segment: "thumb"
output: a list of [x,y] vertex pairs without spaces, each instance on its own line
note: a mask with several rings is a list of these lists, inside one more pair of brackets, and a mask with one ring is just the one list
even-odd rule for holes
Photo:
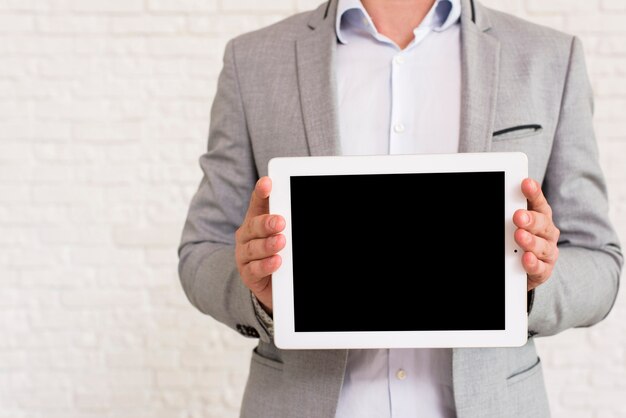
[[266,176],[259,178],[252,193],[252,194],[247,214],[248,217],[253,217],[269,213],[269,197],[272,186],[271,179]]

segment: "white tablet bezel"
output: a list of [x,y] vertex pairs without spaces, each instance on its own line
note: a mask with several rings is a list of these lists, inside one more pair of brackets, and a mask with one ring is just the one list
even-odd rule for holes
[[[510,347],[524,345],[527,339],[527,278],[521,263],[522,251],[514,241],[515,226],[511,220],[516,209],[526,208],[527,202],[521,191],[521,183],[528,175],[528,160],[524,153],[460,153],[452,154],[370,156],[342,156],[275,158],[269,162],[268,172],[272,182],[272,191],[270,197],[270,213],[280,214],[285,218],[287,226],[283,232],[286,238],[286,247],[278,253],[282,256],[282,265],[273,275],[273,303],[274,341],[277,346],[284,349],[345,349],[368,348],[475,347]],[[290,176],[323,175],[378,174],[423,173],[480,172],[499,171],[505,174],[505,329],[493,331],[435,331],[295,332],[293,287],[292,274]],[[480,293],[480,286],[475,290]]]

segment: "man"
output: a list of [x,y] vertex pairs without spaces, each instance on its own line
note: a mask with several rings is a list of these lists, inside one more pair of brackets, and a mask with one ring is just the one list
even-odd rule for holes
[[[300,14],[266,28],[234,39],[227,47],[211,116],[208,152],[199,159],[205,175],[192,202],[179,250],[181,282],[189,299],[199,309],[247,336],[260,339],[254,351],[241,413],[242,417],[498,417],[546,417],[550,414],[533,337],[553,335],[568,328],[593,325],[608,315],[616,296],[622,260],[617,238],[609,223],[605,185],[598,162],[592,124],[591,94],[579,40],[486,8],[472,0],[331,0],[312,12]],[[520,186],[528,201],[528,209],[515,212],[516,242],[525,250],[520,260],[528,274],[529,304],[529,341],[521,348],[409,350],[278,350],[272,342],[271,274],[281,265],[278,253],[284,246],[285,220],[278,214],[267,214],[271,182],[266,176],[268,159],[279,156],[457,152],[521,151],[528,155],[530,177]],[[489,262],[488,256],[467,268],[476,274],[476,292],[481,292],[480,265]],[[376,310],[375,301],[363,301],[363,311]],[[475,240],[458,232],[463,241]]]

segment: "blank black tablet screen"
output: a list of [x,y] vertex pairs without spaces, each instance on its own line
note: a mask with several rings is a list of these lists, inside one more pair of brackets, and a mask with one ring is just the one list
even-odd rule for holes
[[504,264],[504,172],[469,172],[463,173],[304,176],[294,176],[290,178],[295,332],[446,330],[503,330],[505,325]]

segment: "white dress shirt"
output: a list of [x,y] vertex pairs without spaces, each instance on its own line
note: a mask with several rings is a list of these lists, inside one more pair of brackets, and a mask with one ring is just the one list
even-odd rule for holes
[[[379,33],[359,0],[339,0],[336,25],[338,39],[336,67],[341,150],[344,155],[408,154],[427,153],[457,153],[459,141],[461,88],[460,0],[437,0],[421,24],[414,30],[415,38],[403,51],[387,37]],[[452,386],[452,358],[450,349],[387,349],[383,350],[350,350],[336,418],[451,418],[456,417]]]

